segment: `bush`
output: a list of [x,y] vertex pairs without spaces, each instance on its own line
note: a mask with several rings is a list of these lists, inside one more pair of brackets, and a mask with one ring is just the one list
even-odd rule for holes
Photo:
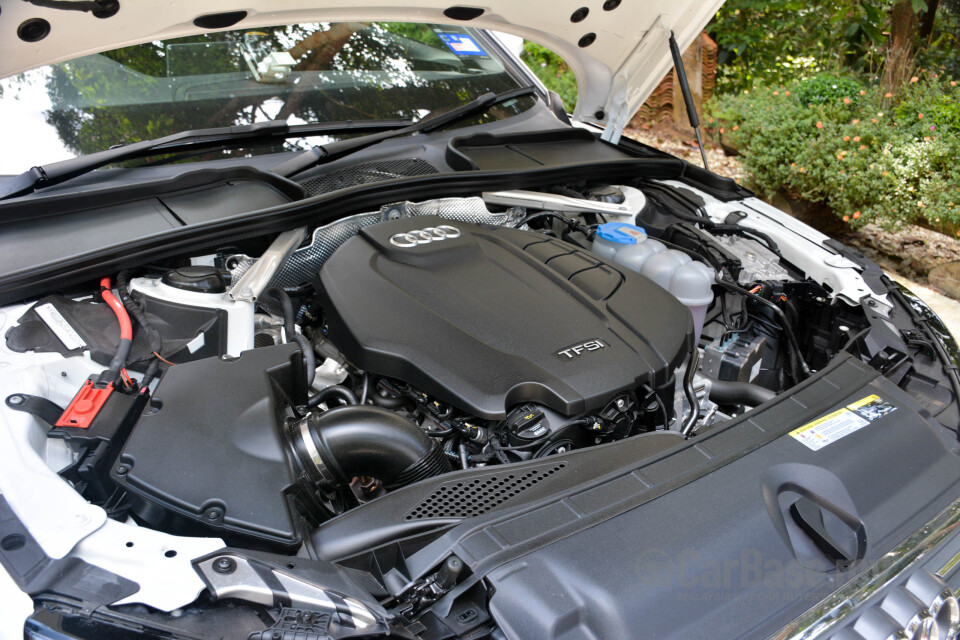
[[796,85],[760,89],[720,98],[708,105],[711,132],[739,149],[754,188],[765,196],[781,191],[790,195],[826,205],[843,220],[857,226],[869,221],[887,226],[924,220],[935,226],[947,223],[960,224],[960,169],[956,160],[960,157],[960,91],[955,84],[932,76],[910,84],[894,96],[837,77],[821,76]]
[[577,101],[578,89],[575,75],[561,57],[544,47],[526,40],[521,58],[547,88],[559,94],[567,111],[572,112]]
[[797,99],[801,105],[815,104],[820,105],[834,104],[846,97],[857,96],[862,86],[857,80],[847,77],[839,77],[826,74],[822,74],[801,82],[797,87],[795,93]]

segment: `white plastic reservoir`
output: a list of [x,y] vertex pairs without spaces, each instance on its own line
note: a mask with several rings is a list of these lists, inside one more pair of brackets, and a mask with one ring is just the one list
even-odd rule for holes
[[712,285],[716,276],[715,270],[703,263],[695,260],[682,251],[667,248],[663,243],[648,237],[644,229],[635,225],[618,222],[611,222],[599,225],[592,247],[595,253],[625,267],[640,273],[671,293],[692,312],[696,345],[699,341],[707,309],[713,300]]

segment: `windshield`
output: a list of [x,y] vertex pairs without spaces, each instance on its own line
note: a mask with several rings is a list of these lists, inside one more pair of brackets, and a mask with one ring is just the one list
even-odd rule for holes
[[[281,120],[294,124],[393,119],[418,120],[430,113],[445,112],[486,92],[500,93],[520,86],[477,31],[458,27],[405,23],[321,23],[211,33],[133,46],[71,60],[0,80],[0,137],[9,153],[0,155],[0,174],[16,174],[30,167],[187,130]],[[199,154],[187,159],[206,159],[300,148],[324,142],[314,137],[308,141],[294,139],[264,147]],[[490,119],[517,114],[535,101],[519,99],[505,103],[485,117]]]

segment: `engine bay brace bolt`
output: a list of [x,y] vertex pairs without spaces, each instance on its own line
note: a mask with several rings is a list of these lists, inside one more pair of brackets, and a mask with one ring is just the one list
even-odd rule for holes
[[116,469],[116,474],[119,475],[126,475],[130,470],[130,469],[129,465],[124,464],[120,464]]
[[212,508],[206,511],[205,516],[209,520],[217,520],[221,518],[223,514],[222,510],[216,508]]
[[224,556],[216,559],[212,565],[214,571],[221,574],[229,574],[235,571],[237,565],[235,560],[232,558]]
[[23,404],[24,400],[24,396],[15,394],[8,397],[7,400],[8,404],[16,406]]

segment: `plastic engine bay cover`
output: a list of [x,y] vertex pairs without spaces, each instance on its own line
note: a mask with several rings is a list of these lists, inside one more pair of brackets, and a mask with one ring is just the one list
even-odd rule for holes
[[420,216],[371,225],[342,245],[319,269],[317,288],[324,311],[329,337],[351,363],[371,373],[397,378],[434,397],[484,419],[503,419],[511,408],[526,401],[542,404],[566,415],[577,415],[602,408],[617,391],[632,391],[644,383],[656,387],[667,381],[692,346],[692,314],[671,294],[640,274],[620,268],[571,244],[536,233],[504,227],[482,226],[430,216]]

